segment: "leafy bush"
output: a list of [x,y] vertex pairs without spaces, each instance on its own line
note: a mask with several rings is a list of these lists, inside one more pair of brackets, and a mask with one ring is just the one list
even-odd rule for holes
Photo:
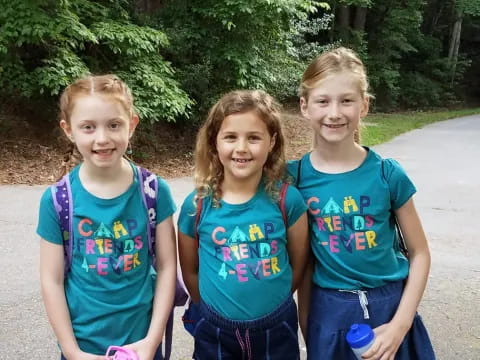
[[222,94],[232,89],[240,88],[265,89],[277,95],[293,92],[293,78],[298,85],[300,67],[297,59],[289,52],[287,40],[293,28],[294,20],[305,19],[310,12],[315,11],[319,3],[315,1],[305,0],[249,0],[229,1],[207,0],[169,0],[158,17],[158,27],[165,29],[172,44],[168,57],[179,69],[181,82],[197,104],[196,110],[197,118],[201,119],[211,105]]
[[179,117],[188,117],[192,102],[176,80],[172,66],[160,54],[169,43],[166,35],[162,31],[132,23],[130,1],[120,0],[107,0],[101,1],[79,0],[73,1],[63,0],[57,1],[23,0],[9,2],[3,1],[0,21],[2,28],[0,35],[0,87],[3,96],[15,98],[28,102],[33,99],[43,99],[48,103],[52,103],[64,87],[79,77],[91,73],[116,73],[132,87],[136,101],[136,106],[140,115],[152,121],[174,121]]

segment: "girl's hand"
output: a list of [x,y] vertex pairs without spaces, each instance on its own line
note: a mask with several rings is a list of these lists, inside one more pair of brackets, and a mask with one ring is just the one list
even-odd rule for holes
[[127,348],[135,351],[139,359],[140,360],[153,360],[154,357],[157,349],[157,347],[152,346],[152,344],[145,338],[143,339],[138,341],[134,343],[123,346],[125,348]]
[[80,350],[74,354],[73,355],[73,356],[68,357],[67,360],[105,360],[105,356],[103,355],[97,355],[89,353],[84,352]]
[[375,336],[375,340],[369,350],[362,355],[362,358],[366,360],[394,360],[395,355],[405,336],[408,330],[408,329],[404,331],[390,322],[373,329]]

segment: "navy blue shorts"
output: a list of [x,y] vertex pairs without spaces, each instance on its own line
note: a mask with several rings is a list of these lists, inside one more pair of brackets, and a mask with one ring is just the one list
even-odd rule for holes
[[266,316],[258,319],[245,321],[236,321],[224,318],[203,302],[199,303],[200,319],[196,324],[193,334],[195,341],[194,354],[193,359],[199,360],[299,360],[297,307],[291,295],[287,300],[274,311]]
[[[390,321],[393,317],[399,304],[403,290],[403,281],[397,281],[375,289],[367,289],[361,294],[331,289],[327,289],[314,286],[312,292],[308,325],[308,332],[307,347],[308,359],[317,360],[355,360],[356,358],[345,339],[346,334],[353,323],[363,323],[368,324],[373,328],[377,327]],[[416,314],[411,328],[406,335],[395,356],[395,360],[431,360],[436,358],[428,334],[420,316]]]

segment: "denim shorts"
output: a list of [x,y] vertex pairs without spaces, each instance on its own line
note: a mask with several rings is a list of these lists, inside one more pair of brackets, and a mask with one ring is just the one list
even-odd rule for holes
[[[321,288],[315,285],[312,290],[310,309],[308,323],[308,330],[307,349],[308,359],[317,360],[355,360],[356,358],[345,339],[346,334],[353,323],[363,323],[368,324],[373,328],[377,327],[390,321],[393,317],[399,304],[403,291],[403,281],[397,281],[377,288],[358,291],[346,291]],[[395,360],[434,360],[435,356],[427,331],[420,316],[416,314],[410,330],[406,335],[395,356]]]
[[230,320],[223,317],[202,301],[199,304],[200,318],[193,331],[195,342],[194,354],[193,359],[199,360],[299,360],[297,307],[291,295],[287,300],[271,313],[258,319],[243,321]]

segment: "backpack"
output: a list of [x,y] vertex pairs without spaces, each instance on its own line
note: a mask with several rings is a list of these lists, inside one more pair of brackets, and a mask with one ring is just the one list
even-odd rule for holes
[[[408,251],[404,237],[394,211],[391,207],[390,209],[390,217],[394,222],[396,237],[396,242],[395,246],[399,246],[397,247],[408,260]],[[298,160],[297,175],[294,185],[298,188],[299,183],[300,185],[301,169],[303,157]],[[384,166],[386,159],[381,158],[381,175],[383,180],[388,184],[385,173]]]
[[[61,179],[50,187],[55,210],[57,214],[63,239],[64,263],[64,271],[65,275],[69,272],[72,264],[73,242],[73,200],[69,175],[68,173]],[[143,202],[149,219],[147,232],[148,242],[148,251],[152,259],[152,264],[154,267],[156,260],[155,252],[156,218],[156,209],[158,186],[158,180],[157,176],[146,169],[136,166],[139,188]],[[173,307],[166,325],[165,336],[165,360],[170,358],[172,342],[174,312]],[[174,302],[174,306],[184,306],[189,297],[186,291],[180,276],[177,276]]]
[[[185,330],[193,336],[196,324],[200,319],[201,317],[198,306],[190,300],[182,318]],[[287,231],[288,229],[288,219],[286,211],[285,201],[287,189],[289,184],[284,182],[281,187],[279,193],[279,200],[278,205],[280,209],[282,216],[283,221]],[[195,230],[195,240],[197,244],[197,249],[199,245],[198,227],[202,211],[203,205],[203,198],[198,198],[197,201],[195,220],[194,226]]]

